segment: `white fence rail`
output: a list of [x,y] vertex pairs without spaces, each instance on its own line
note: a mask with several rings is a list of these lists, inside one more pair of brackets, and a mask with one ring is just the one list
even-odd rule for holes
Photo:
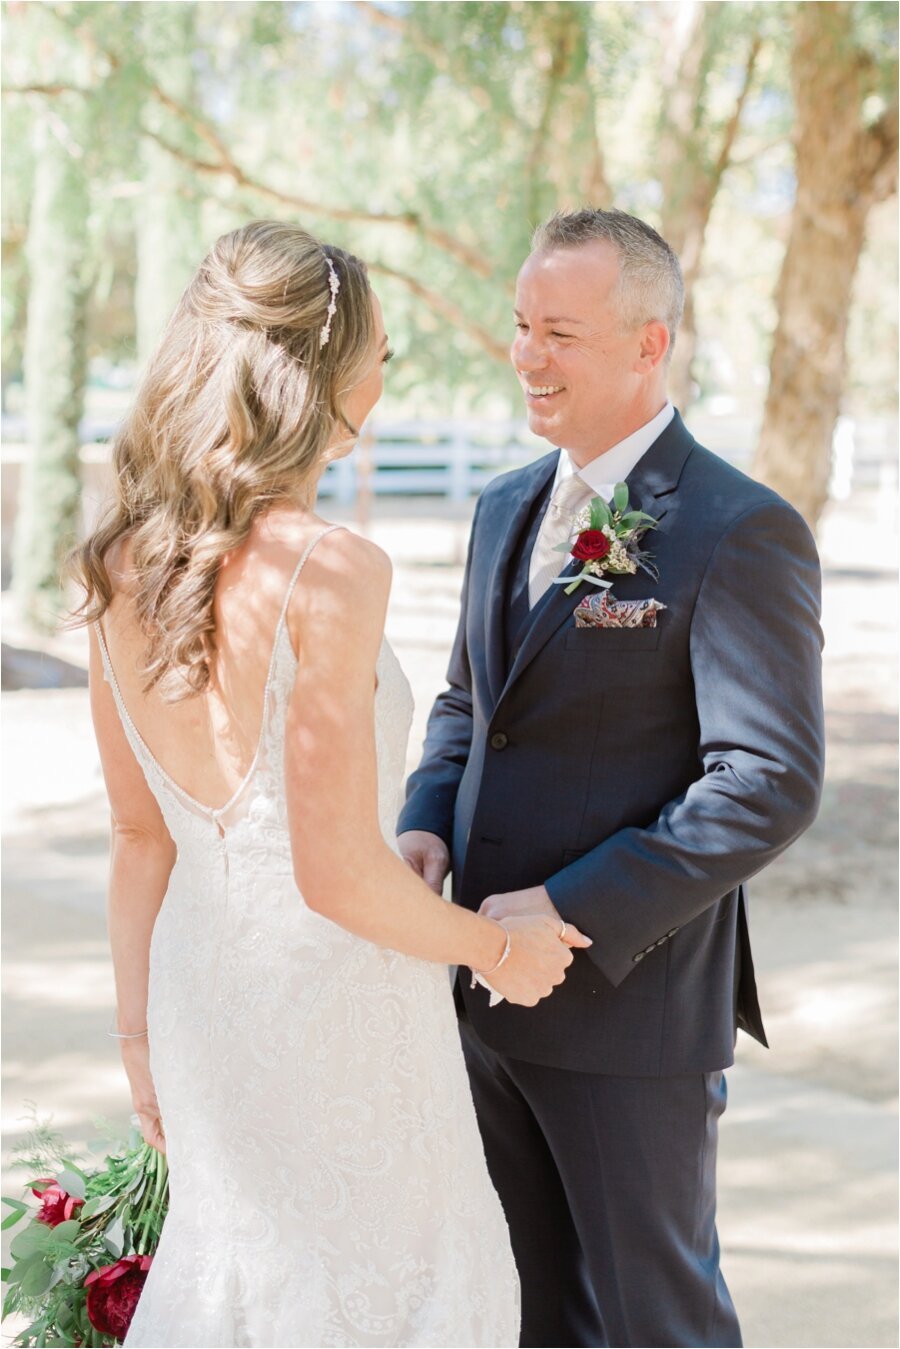
[[[347,505],[364,493],[383,495],[436,495],[454,502],[464,502],[480,492],[487,482],[499,472],[522,465],[547,450],[548,446],[530,435],[524,423],[459,421],[427,422],[407,421],[365,426],[354,453],[329,465],[320,484],[320,493]],[[83,439],[81,463],[102,468],[109,463],[108,439],[115,428],[107,424],[85,421],[80,427]],[[20,426],[15,426],[16,440],[5,440],[2,452],[3,464],[18,465],[25,461],[28,451]]]
[[320,493],[333,495],[342,503],[351,503],[361,491],[381,495],[437,495],[455,502],[463,502],[480,492],[487,482],[499,472],[522,465],[544,451],[544,443],[530,436],[523,424],[458,422],[435,423],[405,422],[365,428],[356,452],[330,465],[320,485]]
[[[374,422],[366,426],[354,453],[328,466],[319,491],[345,505],[369,495],[437,496],[456,503],[469,501],[498,473],[521,465],[547,452],[548,443],[531,435],[522,421],[451,420],[436,422],[412,421]],[[841,419],[835,436],[834,495],[845,496],[851,485],[897,489],[897,424],[893,418]],[[747,471],[759,427],[750,417],[694,415],[688,422],[699,441]],[[109,459],[108,440],[116,427],[111,422],[85,418],[80,428],[84,442],[81,457],[89,480],[98,485]],[[26,430],[20,417],[3,417],[2,463],[14,472],[27,458]]]

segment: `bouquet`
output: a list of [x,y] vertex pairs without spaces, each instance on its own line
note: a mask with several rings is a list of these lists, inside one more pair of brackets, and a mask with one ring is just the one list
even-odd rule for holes
[[38,1203],[3,1197],[10,1211],[1,1224],[4,1229],[23,1223],[11,1242],[12,1266],[1,1271],[7,1289],[2,1316],[18,1313],[30,1322],[11,1342],[17,1346],[114,1346],[124,1339],[156,1249],[168,1205],[168,1172],[165,1156],[143,1142],[135,1126],[126,1145],[96,1168],[82,1167],[68,1154],[59,1136],[40,1126],[31,1137],[32,1153],[24,1163],[33,1172],[27,1186]]

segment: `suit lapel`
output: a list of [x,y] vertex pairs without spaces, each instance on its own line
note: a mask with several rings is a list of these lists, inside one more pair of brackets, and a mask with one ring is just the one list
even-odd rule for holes
[[507,492],[498,495],[494,508],[500,515],[495,527],[497,547],[489,567],[485,603],[485,658],[489,687],[495,703],[506,681],[505,615],[511,567],[515,558],[517,545],[536,497],[544,490],[555,471],[558,461],[558,452],[554,452],[519,471]]
[[[630,507],[644,510],[660,522],[668,509],[660,500],[676,490],[685,463],[695,443],[676,410],[673,419],[627,477]],[[592,586],[586,581],[571,595],[565,595],[566,586],[552,584],[532,612],[532,618],[496,703],[565,622],[571,622],[574,609]],[[573,561],[560,573],[563,577],[576,575],[581,569],[581,563]]]

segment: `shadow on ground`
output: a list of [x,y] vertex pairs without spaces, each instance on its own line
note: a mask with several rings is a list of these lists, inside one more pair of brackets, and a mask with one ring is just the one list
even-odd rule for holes
[[2,643],[0,647],[0,686],[4,690],[80,688],[88,686],[87,669],[46,652]]

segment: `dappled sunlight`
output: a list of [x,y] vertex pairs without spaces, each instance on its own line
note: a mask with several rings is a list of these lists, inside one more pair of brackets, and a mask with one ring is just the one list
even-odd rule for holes
[[[896,1345],[896,1318],[893,1293],[896,1283],[896,1119],[849,1098],[747,1071],[735,1073],[731,1102],[724,1118],[720,1146],[718,1222],[722,1243],[722,1270],[739,1305],[754,1307],[753,1335],[746,1343],[759,1346]],[[859,1330],[858,1309],[870,1297],[864,1334]]]
[[875,1102],[886,1102],[893,1110],[897,1088],[897,996],[894,916],[888,912],[872,919],[882,930],[882,938],[860,937],[860,909],[855,905],[817,909],[816,920],[797,928],[800,913],[792,920],[789,910],[758,905],[755,950],[771,1052],[742,1040],[740,1047],[741,1061],[804,1082],[814,1081]]
[[26,1006],[37,1003],[41,1008],[62,1010],[69,1007],[81,1010],[113,1010],[115,1005],[115,993],[111,964],[107,953],[104,959],[92,962],[72,960],[66,962],[64,978],[46,979],[46,964],[35,961],[19,961],[6,969],[4,980],[6,998]]
[[[6,781],[3,796],[3,826],[6,833],[22,827],[29,811],[64,808],[93,795],[102,811],[97,820],[101,827],[108,815],[108,809],[100,805],[103,786],[101,770],[90,721],[87,690],[23,691],[4,695],[5,709],[2,726],[3,761],[16,764],[15,781]],[[59,752],[62,743],[67,745],[67,753]]]
[[869,985],[859,984],[853,987],[846,987],[832,991],[819,990],[802,993],[797,997],[792,1015],[810,1027],[826,1032],[830,1031],[851,1019],[869,1017],[882,1012],[885,999],[881,991]]
[[21,1101],[7,1100],[2,1117],[4,1137],[12,1146],[12,1135],[28,1133],[27,1114],[23,1108],[25,1101],[34,1100],[41,1117],[52,1114],[55,1127],[66,1128],[73,1122],[85,1118],[85,1083],[90,1082],[90,1120],[114,1112],[129,1115],[131,1110],[126,1077],[115,1050],[103,1060],[91,1051],[82,1050],[42,1058],[40,1062],[24,1062],[11,1057],[7,1064],[8,1072],[21,1078],[24,1089]]
[[[886,1253],[894,1242],[895,1226],[884,1211],[884,1198],[896,1192],[896,1181],[889,1170],[861,1176],[850,1174],[842,1176],[839,1188],[833,1182],[840,1155],[833,1149],[800,1146],[772,1149],[766,1158],[729,1157],[720,1177],[720,1213],[727,1218],[728,1239],[746,1249],[822,1254],[848,1252],[877,1255]],[[771,1205],[732,1213],[732,1206],[740,1192],[770,1193]]]
[[889,1254],[861,1256],[800,1253],[785,1251],[760,1253],[729,1246],[723,1250],[723,1271],[736,1300],[753,1308],[753,1335],[744,1340],[749,1349],[782,1349],[788,1345],[798,1349],[845,1349],[849,1346],[896,1346],[896,1308],[890,1292],[896,1280],[896,1259]]
[[26,1174],[10,1166],[12,1154],[33,1129],[33,1118],[28,1103],[34,1103],[39,1119],[62,1133],[81,1155],[101,1137],[126,1138],[132,1111],[128,1082],[116,1051],[113,1047],[103,1055],[82,1051],[52,1055],[37,1062],[10,1058],[6,1063],[7,1078],[16,1082],[15,1094],[6,1086],[1,1120],[4,1143],[4,1163],[1,1182],[3,1194],[19,1194]]

